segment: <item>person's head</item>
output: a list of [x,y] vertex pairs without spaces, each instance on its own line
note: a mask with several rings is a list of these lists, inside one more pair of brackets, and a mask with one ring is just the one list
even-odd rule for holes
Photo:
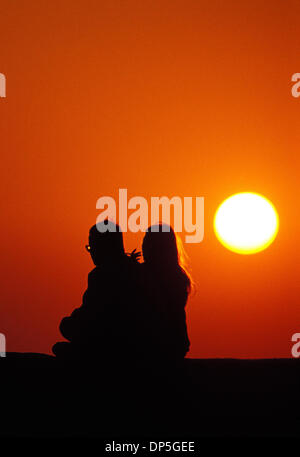
[[159,224],[150,226],[147,230],[143,240],[142,247],[144,261],[148,263],[153,265],[155,264],[159,265],[166,264],[178,264],[178,251],[177,247],[176,236],[173,230],[169,225],[165,224]]
[[104,220],[91,227],[89,234],[89,245],[85,246],[90,254],[95,265],[99,265],[104,263],[115,259],[121,256],[125,255],[124,247],[123,242],[123,235],[119,226],[116,224],[108,220]]
[[175,273],[180,273],[186,277],[188,291],[190,291],[192,281],[186,266],[186,256],[180,238],[168,224],[159,224],[150,226],[147,230],[142,243],[142,250],[145,263],[151,267],[171,277]]

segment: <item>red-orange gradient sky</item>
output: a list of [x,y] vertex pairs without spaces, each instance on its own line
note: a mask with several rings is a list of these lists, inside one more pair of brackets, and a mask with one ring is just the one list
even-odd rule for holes
[[[66,0],[9,2],[1,0],[0,31],[0,71],[7,77],[7,99],[0,99],[1,189],[1,293],[0,332],[6,334],[8,351],[50,351],[51,345],[59,339],[58,322],[80,304],[91,262],[84,249],[89,228],[97,217],[96,200],[103,195],[117,196],[118,188],[127,188],[130,196],[205,196],[205,238],[200,245],[186,245],[198,291],[188,304],[188,325],[192,344],[190,355],[194,357],[290,357],[291,334],[300,331],[299,286],[299,188],[300,100],[291,96],[291,75],[300,71],[300,4],[298,0],[204,1],[196,0],[132,1]],[[246,190],[259,192],[271,199],[279,213],[281,226],[277,239],[267,251],[251,256],[243,256],[230,252],[220,245],[213,233],[213,215],[218,204],[230,194]],[[126,234],[126,249],[140,247],[141,235]]]

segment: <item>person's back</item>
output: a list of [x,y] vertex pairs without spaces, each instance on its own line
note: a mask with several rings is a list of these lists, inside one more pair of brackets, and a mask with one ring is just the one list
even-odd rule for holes
[[183,359],[189,349],[190,344],[187,331],[185,308],[190,288],[190,279],[180,265],[178,258],[178,252],[175,233],[169,226],[169,232],[162,232],[164,226],[160,225],[149,228],[145,236],[143,243],[143,249],[144,263],[142,266],[142,278],[146,303],[145,307],[148,324],[148,331],[145,337],[144,343],[148,353],[152,358],[156,358],[172,360],[179,360]]

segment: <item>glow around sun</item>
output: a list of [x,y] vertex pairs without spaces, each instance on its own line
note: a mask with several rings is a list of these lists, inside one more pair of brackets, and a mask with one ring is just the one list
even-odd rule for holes
[[219,241],[228,249],[240,254],[254,254],[267,248],[274,240],[278,232],[279,224],[279,219],[278,214],[273,204],[266,198],[259,194],[251,192],[244,192],[235,194],[224,200],[215,213],[214,222],[214,231]]

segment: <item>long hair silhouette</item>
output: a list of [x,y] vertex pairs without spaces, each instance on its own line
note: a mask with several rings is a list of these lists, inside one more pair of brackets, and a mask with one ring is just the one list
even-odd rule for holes
[[150,265],[166,277],[170,279],[178,277],[186,283],[186,290],[188,295],[193,289],[193,282],[191,274],[188,268],[187,256],[180,238],[169,225],[161,223],[148,227],[148,229],[143,240],[142,248],[144,261]]
[[156,357],[157,360],[169,361],[182,360],[185,356],[189,349],[190,344],[187,329],[185,308],[190,291],[192,282],[189,275],[182,262],[183,256],[183,249],[182,245],[178,243],[178,239],[173,229],[169,226],[165,224],[158,224],[148,228],[143,241],[142,247],[144,259],[145,297],[147,297],[149,305],[149,313],[147,326],[150,330],[149,342],[152,340],[152,347],[149,352]]

